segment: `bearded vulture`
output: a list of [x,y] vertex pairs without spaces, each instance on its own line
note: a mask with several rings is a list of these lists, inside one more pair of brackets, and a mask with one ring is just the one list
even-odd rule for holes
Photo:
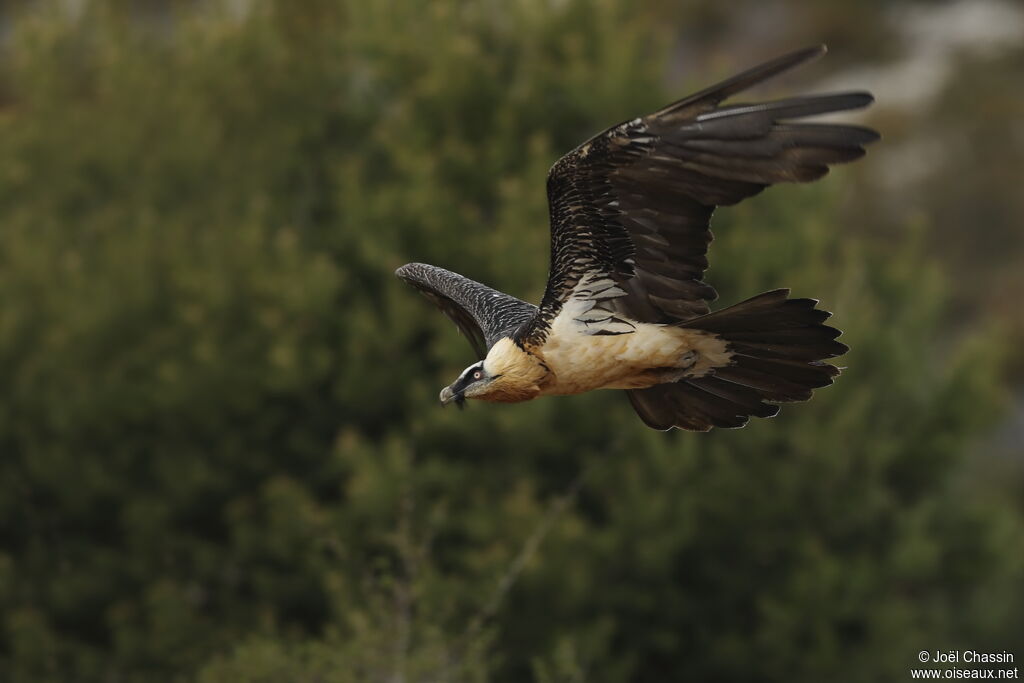
[[831,384],[839,369],[823,360],[844,354],[849,348],[835,339],[841,332],[822,323],[830,316],[814,299],[789,297],[789,289],[776,289],[712,313],[707,305],[718,297],[714,288],[702,281],[711,234],[708,224],[716,205],[733,205],[777,182],[812,182],[827,173],[829,165],[856,160],[879,135],[871,129],[847,124],[796,122],[805,117],[865,107],[874,100],[868,92],[849,92],[796,97],[754,104],[721,104],[727,98],[826,52],[822,45],[782,56],[644,116],[616,125],[584,142],[555,163],[547,177],[551,240],[550,273],[539,307],[439,267],[418,263],[403,265],[395,274],[421,292],[457,324],[480,358],[439,394],[442,405],[471,398],[499,402],[527,401],[541,396],[575,394],[598,389],[625,389],[633,408],[650,428],[706,431],[712,427],[739,428],[752,417],[774,417],[779,403],[808,400],[814,389]]

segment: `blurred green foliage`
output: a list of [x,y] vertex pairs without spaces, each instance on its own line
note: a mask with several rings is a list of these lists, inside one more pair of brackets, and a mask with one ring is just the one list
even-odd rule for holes
[[727,304],[779,285],[822,298],[853,348],[837,386],[740,431],[667,435],[646,430],[618,392],[442,413],[434,396],[472,357],[451,324],[390,274],[404,261],[432,261],[535,301],[546,274],[545,169],[563,152],[600,128],[671,100],[662,79],[670,35],[625,1],[410,2],[279,1],[188,5],[145,22],[119,2],[89,2],[77,17],[55,3],[18,15],[4,51],[0,119],[0,570],[0,679],[14,681],[570,681],[574,680],[873,681],[904,677],[920,649],[968,644],[993,650],[1021,642],[1022,512],[956,483],[957,468],[1004,401],[999,342],[991,335],[951,338],[942,331],[945,278],[920,255],[923,226],[909,226],[886,245],[855,237],[849,181],[871,160],[809,188],[779,188],[718,216],[710,276]]

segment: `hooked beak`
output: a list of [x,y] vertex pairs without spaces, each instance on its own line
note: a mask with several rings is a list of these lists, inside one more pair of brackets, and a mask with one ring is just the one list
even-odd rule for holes
[[464,406],[465,397],[462,394],[454,393],[450,387],[445,387],[441,392],[439,398],[442,406],[446,406],[454,401],[460,409]]

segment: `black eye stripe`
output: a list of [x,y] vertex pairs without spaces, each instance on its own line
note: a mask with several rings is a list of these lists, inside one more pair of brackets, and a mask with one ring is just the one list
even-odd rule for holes
[[483,378],[484,374],[482,366],[475,366],[466,369],[462,375],[460,376],[458,381],[464,383],[477,380]]

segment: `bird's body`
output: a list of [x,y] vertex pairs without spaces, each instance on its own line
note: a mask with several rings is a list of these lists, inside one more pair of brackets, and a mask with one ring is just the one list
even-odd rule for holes
[[591,327],[573,317],[577,311],[570,304],[553,321],[551,332],[542,347],[531,350],[533,356],[550,370],[540,385],[539,396],[576,394],[598,389],[642,389],[686,376],[702,377],[716,365],[726,364],[731,354],[723,341],[707,333],[660,324],[629,321],[635,328],[629,333],[609,335],[593,335]]
[[598,389],[641,389],[685,376],[701,377],[716,365],[727,363],[730,355],[723,341],[700,331],[682,329],[664,325],[638,322],[634,333],[611,336],[593,336],[571,329],[574,323],[567,323],[565,332],[556,323],[551,336],[539,353],[551,369],[554,379],[540,394],[560,395],[575,394]]
[[542,396],[576,394],[598,389],[625,389],[637,413],[650,427],[699,430],[743,426],[751,415],[769,417],[778,412],[777,402],[806,400],[814,389],[831,383],[839,369],[822,361],[847,351],[835,338],[840,331],[822,324],[829,314],[816,308],[816,300],[788,298],[788,290],[774,290],[712,313],[707,304],[718,296],[702,279],[710,237],[709,222],[715,205],[733,204],[775,182],[814,180],[827,172],[829,165],[859,158],[877,133],[854,125],[791,123],[802,117],[865,106],[872,98],[864,92],[794,98],[754,105],[718,106],[729,96],[824,52],[820,47],[783,56],[646,116],[626,121],[586,141],[556,163],[547,177],[552,239],[550,275],[541,304],[537,307],[441,268],[415,263],[400,267],[396,273],[436,303],[465,333],[481,358],[440,394],[443,403],[471,398],[499,402],[520,402]]

